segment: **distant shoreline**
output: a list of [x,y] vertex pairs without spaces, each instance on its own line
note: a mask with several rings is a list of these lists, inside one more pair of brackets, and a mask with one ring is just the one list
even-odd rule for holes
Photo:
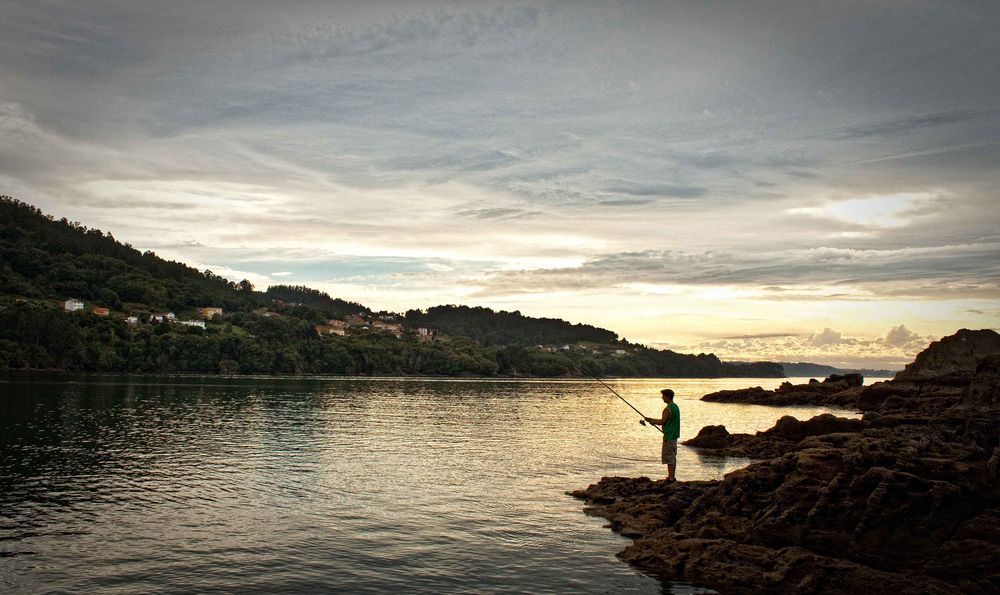
[[[367,379],[440,379],[463,380],[593,380],[591,376],[581,375],[549,376],[513,375],[456,375],[398,374],[388,375],[380,374],[286,373],[249,373],[223,374],[203,372],[189,372],[81,371],[61,369],[19,368],[0,368],[0,382],[5,375],[18,374],[53,374],[83,376],[131,376],[154,377],[209,378],[231,379],[246,378],[305,379],[318,378]],[[765,376],[622,376],[614,375],[600,377],[605,380],[633,380],[637,379],[656,380],[687,380],[694,379],[717,380],[784,380],[813,378],[809,376],[787,376],[783,377]],[[876,379],[892,378],[892,376],[873,375],[864,377]]]

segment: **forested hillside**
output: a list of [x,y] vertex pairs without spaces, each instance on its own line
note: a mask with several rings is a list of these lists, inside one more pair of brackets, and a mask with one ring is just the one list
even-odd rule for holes
[[235,284],[208,271],[200,272],[182,263],[162,259],[151,252],[140,252],[129,245],[120,243],[109,233],[87,228],[76,222],[53,219],[34,207],[7,197],[0,197],[0,287],[4,294],[46,299],[75,297],[121,311],[128,303],[148,305],[153,308],[185,309],[208,303],[216,303],[227,309],[238,309],[246,306],[249,298],[250,283]]
[[418,325],[431,326],[446,334],[469,337],[484,345],[506,345],[511,344],[526,345],[572,343],[583,341],[605,344],[612,344],[618,341],[617,335],[611,331],[584,324],[574,324],[558,319],[524,317],[520,312],[496,312],[488,308],[449,305],[429,308],[426,312],[418,310],[406,311],[406,320]]
[[[725,364],[713,355],[685,355],[631,344],[606,329],[554,319],[541,319],[481,307],[441,306],[398,314],[376,313],[362,304],[346,301],[308,287],[277,285],[258,292],[249,281],[231,282],[209,271],[201,271],[118,242],[111,234],[48,216],[35,207],[8,197],[0,197],[0,368],[34,368],[85,371],[146,372],[491,375],[558,376],[585,374],[629,376],[782,376],[779,364]],[[71,298],[82,302],[76,311],[64,310]]]

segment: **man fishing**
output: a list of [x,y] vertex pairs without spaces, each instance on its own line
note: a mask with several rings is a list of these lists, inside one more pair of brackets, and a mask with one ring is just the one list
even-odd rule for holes
[[677,443],[680,431],[680,414],[678,406],[674,402],[674,391],[668,388],[660,390],[663,401],[666,405],[663,410],[662,417],[658,418],[644,417],[645,421],[657,426],[661,426],[663,438],[660,462],[667,465],[668,473],[667,482],[675,482]]

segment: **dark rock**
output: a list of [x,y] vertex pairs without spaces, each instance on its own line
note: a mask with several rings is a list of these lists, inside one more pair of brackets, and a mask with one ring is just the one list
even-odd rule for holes
[[712,425],[703,427],[695,438],[683,442],[683,444],[694,447],[714,449],[719,449],[724,448],[732,444],[733,438],[724,425]]
[[782,416],[773,428],[763,433],[765,435],[773,435],[791,441],[797,442],[809,436],[828,434],[842,432],[857,432],[861,430],[864,424],[861,420],[837,417],[831,414],[822,414],[805,421],[801,421],[791,416]]
[[974,378],[970,383],[969,389],[963,393],[962,397],[956,405],[957,409],[970,413],[977,411],[995,411],[1000,410],[1000,355],[991,355],[978,362],[977,370]]
[[683,442],[684,445],[698,448],[716,455],[730,456],[757,459],[779,456],[795,449],[797,444],[806,437],[835,433],[861,431],[865,425],[862,420],[837,417],[830,414],[823,414],[806,421],[801,421],[791,416],[783,416],[773,428],[755,435],[745,434],[730,434],[724,426],[705,426],[696,437]]
[[808,384],[793,385],[789,382],[783,382],[776,390],[766,390],[760,387],[720,391],[704,395],[701,400],[712,402],[756,404],[775,406],[806,405],[816,405],[836,407],[855,407],[864,381],[860,374],[847,374],[845,375],[833,375],[821,382],[815,379],[810,380]]
[[826,379],[820,384],[827,384],[842,383],[845,388],[859,387],[863,385],[863,378],[861,374],[857,373],[850,373],[842,375],[833,374]]
[[863,414],[862,420],[865,422],[871,422],[875,420],[880,418],[882,416],[878,412],[872,411],[868,411]]
[[719,482],[668,482],[664,480],[654,481],[646,477],[634,478],[606,477],[584,490],[570,492],[569,495],[585,500],[591,506],[584,509],[585,512],[609,520],[609,528],[628,537],[639,537],[656,532],[673,525],[691,505],[693,501]]
[[933,378],[957,372],[971,373],[975,371],[978,360],[990,355],[1000,353],[1000,333],[987,329],[977,330],[961,329],[955,334],[932,343],[916,357],[915,361],[896,374],[894,380],[917,380]]
[[729,474],[720,482],[683,482],[675,484],[618,478],[576,494],[594,504],[588,511],[611,520],[611,525],[638,539],[620,555],[628,561],[671,580],[683,580],[732,592],[811,592],[812,588],[852,591],[867,580],[881,589],[888,585],[902,593],[947,592],[992,593],[1000,533],[995,522],[1000,506],[997,469],[1000,465],[1000,448],[983,448],[1000,440],[1000,418],[993,416],[972,433],[962,420],[942,421],[807,437],[793,451]]
[[[833,378],[803,386],[816,393],[819,385],[851,384],[866,415],[860,420],[823,415],[804,421],[784,416],[769,430],[754,435],[729,433],[724,426],[709,426],[686,443],[713,454],[770,457],[726,475],[722,481],[669,483],[640,479],[610,478],[573,495],[588,500],[587,512],[610,519],[612,528],[636,539],[619,555],[625,560],[669,580],[681,580],[731,593],[790,592],[1000,593],[1000,405],[1000,355],[986,356],[970,371],[946,338],[947,358],[924,352],[922,366],[907,366],[913,376],[860,388],[854,379]],[[808,392],[788,384],[771,393],[788,395]],[[945,371],[935,376],[924,376],[922,370]]]
[[703,396],[700,400],[712,402],[752,403],[761,398],[765,398],[773,394],[775,391],[768,391],[758,386],[744,389],[718,391]]
[[923,380],[884,381],[860,389],[857,405],[861,411],[876,411],[883,414],[897,413],[932,415],[948,409],[958,404],[972,380],[972,376],[965,374],[952,374],[936,378]]

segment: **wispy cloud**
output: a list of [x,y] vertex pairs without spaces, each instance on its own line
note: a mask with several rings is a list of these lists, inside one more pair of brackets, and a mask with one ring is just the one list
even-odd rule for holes
[[[543,287],[549,290],[588,287],[608,287],[635,283],[674,285],[682,284],[749,285],[780,299],[782,293],[817,285],[838,288],[841,296],[849,295],[851,287],[863,289],[886,283],[905,283],[917,293],[929,285],[936,295],[946,289],[936,285],[944,281],[963,282],[953,288],[959,295],[974,285],[995,293],[1000,279],[1000,244],[975,244],[918,248],[863,250],[840,248],[820,248],[754,253],[650,251],[608,254],[590,259],[577,268],[503,272],[495,274],[488,282],[486,291],[502,293],[516,290],[520,287]],[[882,291],[872,290],[857,298],[872,299]],[[829,299],[832,293],[815,294],[816,299]],[[809,292],[796,291],[796,298],[808,297]]]
[[995,119],[996,115],[995,111],[974,112],[970,111],[955,112],[918,115],[849,126],[839,129],[832,134],[833,138],[840,140],[851,140],[869,137],[884,138],[919,131],[923,129],[949,125],[974,120],[980,120],[989,122]]

